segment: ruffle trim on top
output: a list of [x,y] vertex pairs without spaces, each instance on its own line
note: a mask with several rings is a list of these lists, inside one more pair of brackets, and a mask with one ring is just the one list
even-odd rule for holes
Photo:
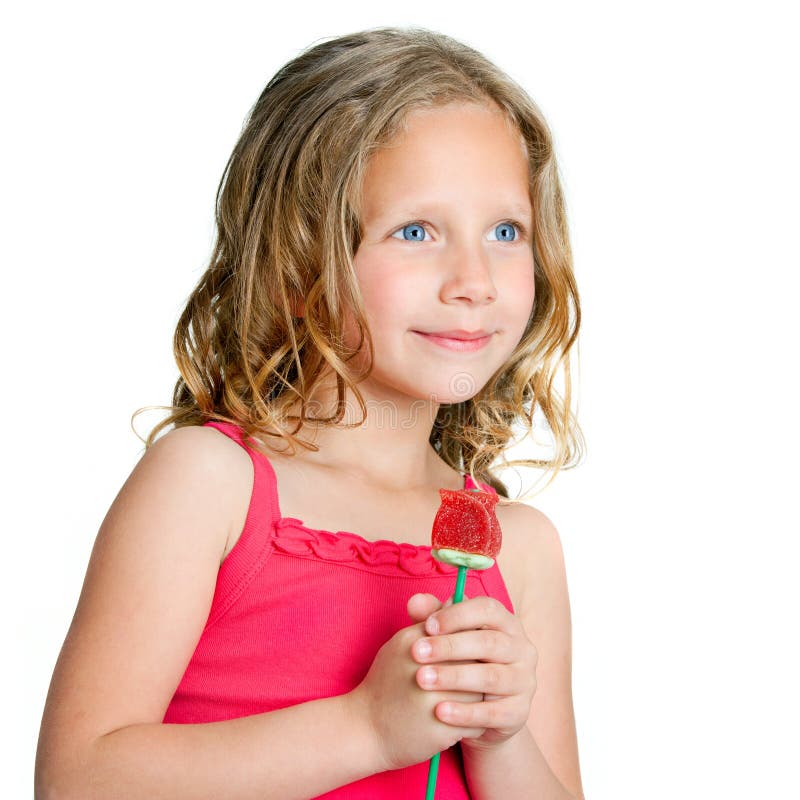
[[[304,525],[301,519],[282,517],[274,524],[273,548],[277,551],[290,555],[366,567],[373,571],[396,574],[398,569],[411,576],[420,577],[442,575],[453,575],[458,572],[456,567],[436,561],[431,555],[432,546],[422,546],[388,540],[368,540],[357,534],[345,531],[334,532],[310,528]],[[472,488],[475,484],[466,475],[465,488]]]
[[457,568],[432,559],[430,546],[422,546],[385,540],[369,541],[356,534],[344,531],[332,532],[308,528],[297,518],[282,518],[275,525],[274,550],[290,555],[320,559],[325,561],[365,566],[374,571],[396,574],[398,569],[411,576],[419,577],[456,574]]

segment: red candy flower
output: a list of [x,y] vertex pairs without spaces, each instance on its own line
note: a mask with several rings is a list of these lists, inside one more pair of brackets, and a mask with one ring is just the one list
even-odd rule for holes
[[494,508],[498,501],[498,496],[493,493],[471,490],[455,490],[439,489],[441,503],[434,520],[432,534],[432,547],[436,550],[447,549],[494,558],[500,551],[502,535],[499,523],[496,517]]

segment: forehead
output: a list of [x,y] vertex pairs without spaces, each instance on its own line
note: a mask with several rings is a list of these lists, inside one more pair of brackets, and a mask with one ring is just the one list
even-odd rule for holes
[[398,133],[369,158],[362,190],[363,213],[366,218],[374,217],[394,205],[412,199],[420,203],[441,204],[478,201],[493,202],[502,199],[522,210],[530,211],[529,188],[529,165],[526,143],[520,132],[500,109],[472,103],[455,103],[444,106],[412,110],[406,117]]
[[508,114],[494,101],[481,102],[465,99],[437,105],[411,107],[398,124],[395,134],[386,143],[387,147],[396,146],[402,143],[404,138],[418,134],[427,127],[435,127],[451,121],[454,125],[478,124],[481,119],[486,123],[491,122],[496,126],[505,125],[508,134],[518,140],[522,154],[527,157],[525,139]]

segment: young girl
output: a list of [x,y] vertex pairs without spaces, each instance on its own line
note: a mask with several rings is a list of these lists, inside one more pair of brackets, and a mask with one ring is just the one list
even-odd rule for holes
[[[424,798],[430,758],[441,751],[436,797],[510,800],[582,798],[571,690],[571,632],[565,572],[558,533],[542,512],[510,499],[491,468],[512,439],[515,422],[530,428],[537,403],[554,433],[554,459],[532,463],[559,471],[580,448],[580,431],[569,409],[569,369],[564,402],[553,389],[553,376],[577,337],[580,317],[557,169],[548,126],[527,94],[482,55],[448,37],[423,30],[377,29],[322,42],[291,61],[275,75],[256,102],[228,164],[217,197],[218,238],[209,267],[190,297],[175,334],[179,373],[170,415],[150,433],[144,455],[115,499],[99,531],[76,612],[54,672],[42,722],[35,776],[37,798]],[[441,488],[496,491],[504,545],[492,569],[468,572],[464,602],[452,603],[456,569],[431,559],[430,536]]]

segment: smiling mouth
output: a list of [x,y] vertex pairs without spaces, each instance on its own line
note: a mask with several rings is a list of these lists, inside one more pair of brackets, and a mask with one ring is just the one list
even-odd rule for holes
[[464,340],[471,340],[485,337],[491,335],[492,332],[481,329],[473,331],[469,331],[462,329],[448,329],[450,330],[430,331],[415,331],[415,332],[444,338]]
[[473,352],[481,349],[488,344],[494,333],[488,333],[471,338],[460,338],[464,335],[460,332],[458,337],[452,336],[446,336],[439,333],[426,333],[414,330],[413,332],[421,338],[437,346],[456,352]]

